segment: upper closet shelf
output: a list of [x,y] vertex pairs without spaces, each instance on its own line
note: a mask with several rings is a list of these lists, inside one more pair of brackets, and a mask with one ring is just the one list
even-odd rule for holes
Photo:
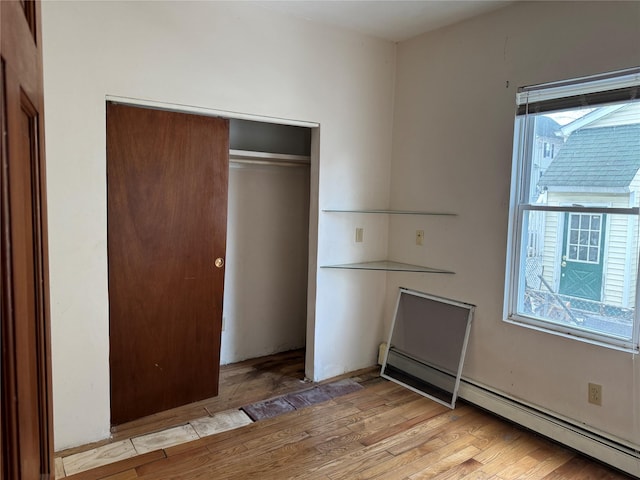
[[348,269],[357,270],[366,270],[387,271],[406,272],[427,273],[450,274],[454,274],[455,272],[447,270],[429,267],[407,264],[393,261],[383,260],[381,261],[375,261],[349,264],[331,265],[322,266],[322,268]]
[[262,152],[231,149],[229,152],[229,160],[233,163],[264,164],[286,166],[306,166],[310,165],[310,156]]
[[422,211],[404,210],[375,209],[323,209],[322,212],[345,213],[352,213],[375,214],[389,214],[412,215],[421,215],[444,216],[458,216],[454,213]]

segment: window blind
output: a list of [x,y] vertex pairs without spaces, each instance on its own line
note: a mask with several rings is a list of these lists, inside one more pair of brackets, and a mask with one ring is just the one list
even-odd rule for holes
[[524,115],[530,113],[538,113],[630,101],[636,99],[640,99],[640,67],[561,82],[555,82],[519,88],[516,98],[517,108],[517,115]]

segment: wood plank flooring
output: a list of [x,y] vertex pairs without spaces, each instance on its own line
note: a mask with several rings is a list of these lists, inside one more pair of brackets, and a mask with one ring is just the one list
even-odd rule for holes
[[[373,369],[358,377],[364,389],[325,402],[191,442],[159,450],[67,477],[76,480],[92,479],[115,480],[151,479],[243,479],[277,480],[292,479],[327,480],[389,479],[464,479],[468,480],[561,479],[624,479],[628,477],[461,401],[455,410],[451,410],[395,384],[377,377]],[[260,362],[234,366],[235,374],[221,375],[227,386],[228,398],[219,398],[197,408],[224,410],[267,398],[289,392],[296,386],[291,377],[301,376],[295,352],[278,361],[279,356],[269,357],[262,366],[270,363],[274,370],[261,369]],[[178,418],[184,419],[190,413],[182,411],[160,418],[148,419],[118,430],[115,435],[138,433],[146,427],[168,426]],[[269,377],[270,388],[260,394],[258,377]],[[278,383],[276,370],[290,366],[289,374],[282,375],[283,386]],[[297,378],[297,390],[309,388]]]
[[304,380],[304,350],[296,350],[249,360],[233,364],[221,366],[219,396],[162,412],[112,428],[111,439],[56,452],[56,457],[67,456],[92,449],[106,444],[184,424],[191,420],[227,410],[234,409],[266,399],[308,388],[315,384]]

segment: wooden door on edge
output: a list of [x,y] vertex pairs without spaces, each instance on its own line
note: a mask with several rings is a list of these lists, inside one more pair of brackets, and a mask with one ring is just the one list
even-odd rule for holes
[[52,478],[53,462],[49,317],[45,173],[43,119],[43,99],[40,15],[40,4],[32,1],[0,1],[0,112],[2,132],[0,143],[0,267],[1,415],[0,478],[20,480]]
[[218,387],[226,234],[228,171],[228,120],[218,118],[107,103],[108,240],[111,395],[111,424],[116,425],[171,408],[217,395]]

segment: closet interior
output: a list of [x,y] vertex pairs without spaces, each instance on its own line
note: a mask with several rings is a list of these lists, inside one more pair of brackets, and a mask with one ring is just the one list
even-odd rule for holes
[[221,365],[305,347],[307,311],[307,296],[309,249],[309,212],[311,128],[239,119],[230,119],[230,138],[226,265],[221,352]]

